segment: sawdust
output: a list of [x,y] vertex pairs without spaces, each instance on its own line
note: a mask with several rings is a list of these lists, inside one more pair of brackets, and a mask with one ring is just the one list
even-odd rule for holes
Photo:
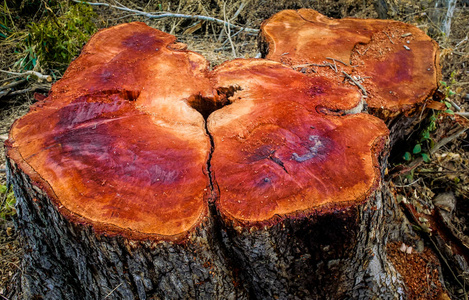
[[387,245],[387,251],[388,257],[402,277],[407,289],[406,293],[409,300],[420,299],[438,299],[439,295],[443,292],[443,288],[440,282],[439,265],[438,259],[432,251],[428,248],[426,248],[420,253],[411,250],[407,250],[407,246],[402,247],[403,244],[397,243],[392,243]]

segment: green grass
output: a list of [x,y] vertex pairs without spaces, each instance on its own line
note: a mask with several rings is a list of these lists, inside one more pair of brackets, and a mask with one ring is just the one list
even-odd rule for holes
[[14,195],[13,191],[11,187],[8,189],[6,185],[0,185],[0,219],[7,220],[7,219],[11,219],[16,213],[15,207],[16,199]]
[[56,69],[63,71],[68,65],[79,53],[82,47],[97,30],[93,20],[96,16],[91,6],[83,4],[70,4],[67,2],[58,2],[53,9],[49,7],[43,17],[38,22],[32,22],[27,26],[26,35],[16,50],[18,54],[19,58],[13,67],[18,70],[49,69]]

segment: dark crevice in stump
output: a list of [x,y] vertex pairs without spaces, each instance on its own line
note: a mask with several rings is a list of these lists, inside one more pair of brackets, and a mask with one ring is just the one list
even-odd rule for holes
[[187,99],[187,102],[190,106],[201,114],[206,121],[210,114],[219,109],[227,105],[232,104],[230,99],[235,93],[235,92],[240,90],[240,87],[236,86],[230,86],[228,87],[221,87],[217,88],[215,96],[211,97],[205,97],[200,94],[193,95]]

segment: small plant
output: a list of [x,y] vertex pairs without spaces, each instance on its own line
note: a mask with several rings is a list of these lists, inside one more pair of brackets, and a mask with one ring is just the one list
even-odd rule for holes
[[430,162],[430,158],[428,154],[423,151],[424,148],[430,149],[434,147],[434,142],[431,137],[431,133],[436,129],[437,113],[434,112],[429,118],[428,125],[422,130],[418,139],[411,152],[405,152],[403,159],[407,161],[411,161],[413,159],[417,156],[421,156],[425,162]]
[[454,115],[453,106],[448,98],[456,94],[452,88],[456,82],[455,78],[457,74],[454,70],[450,76],[449,84],[444,81],[440,81],[440,84],[443,89],[443,93],[445,97],[442,101],[446,105],[446,110],[443,111],[433,112],[429,119],[428,125],[422,130],[418,139],[412,150],[404,153],[403,159],[406,161],[412,161],[417,156],[421,156],[425,162],[430,162],[430,158],[428,154],[423,151],[424,145],[428,149],[433,148],[435,142],[431,139],[430,135],[436,128],[436,122],[441,112],[442,112]]
[[8,27],[2,24],[0,24],[0,38],[4,38],[4,39],[8,37],[11,31]]
[[15,206],[16,200],[12,189],[7,189],[9,188],[5,185],[0,185],[0,219],[4,220],[9,219],[16,214]]
[[48,13],[40,22],[28,24],[29,33],[26,39],[24,40],[22,49],[23,57],[17,62],[19,69],[28,70],[36,68],[38,63],[43,67],[65,69],[71,61],[80,51],[82,47],[97,29],[91,19],[95,16],[91,6],[83,4],[75,4],[61,9],[66,11],[62,15],[58,16],[49,8]]
[[445,96],[445,98],[443,101],[447,108],[445,112],[450,114],[454,114],[453,107],[453,106],[450,101],[450,97],[451,97],[462,91],[461,88],[456,88],[456,93],[453,89],[453,88],[457,82],[456,79],[457,71],[453,71],[450,75],[450,79],[449,83],[445,81],[440,81],[440,84],[443,88],[443,92]]
[[455,95],[455,93],[452,89],[452,86],[457,82],[455,77],[457,76],[456,71],[452,71],[452,72],[450,75],[450,81],[448,85],[448,83],[444,81],[440,81],[441,86],[445,87],[444,88],[444,94],[447,96],[445,97],[450,97]]
[[5,39],[9,37],[13,30],[11,29],[14,29],[15,25],[12,18],[10,10],[7,4],[6,0],[4,0],[3,4],[0,4],[0,17],[1,21],[0,26],[0,37],[1,39]]

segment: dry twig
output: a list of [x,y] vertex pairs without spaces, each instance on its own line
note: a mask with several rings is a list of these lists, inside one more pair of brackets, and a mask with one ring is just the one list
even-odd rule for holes
[[24,79],[16,81],[15,81],[11,83],[6,85],[0,86],[0,91],[3,90],[10,89],[19,85],[20,85],[27,81]]
[[249,28],[237,25],[215,18],[206,16],[196,15],[192,15],[173,13],[168,12],[154,13],[150,13],[132,9],[128,8],[124,6],[118,6],[105,3],[88,2],[77,0],[72,0],[77,3],[82,3],[94,6],[105,6],[113,8],[120,10],[129,12],[144,16],[150,19],[159,19],[172,17],[173,18],[193,19],[197,20],[201,20],[205,21],[214,22],[224,26],[228,26],[231,28],[242,29],[246,32],[256,34],[260,31],[257,29]]
[[118,289],[122,284],[121,282],[119,285],[118,285],[111,291],[106,295],[104,299],[106,299],[112,295],[113,292],[114,294],[114,291]]
[[45,91],[49,91],[51,87],[51,85],[49,84],[36,84],[24,89],[11,92],[6,95],[11,96],[13,96],[21,94],[24,94],[28,92],[34,92],[40,90]]
[[0,294],[0,298],[1,297],[5,300],[10,300],[4,296]]
[[362,91],[364,96],[367,96],[367,92],[365,88],[351,76],[344,71],[341,72],[358,87]]
[[337,66],[335,60],[333,60],[334,64],[328,63],[330,62],[323,61],[323,63],[331,68],[336,74],[338,71]]
[[20,79],[22,80],[15,81],[9,84],[2,86],[0,86],[0,98],[10,95],[13,91],[13,88],[26,82],[26,80],[24,79]]
[[41,80],[45,80],[48,82],[52,82],[52,77],[49,75],[44,75],[38,72],[34,71],[28,71],[20,73],[16,72],[7,71],[3,70],[0,70],[0,72],[18,76],[21,77],[34,76]]
[[335,62],[336,61],[341,63],[345,65],[346,66],[348,66],[348,64],[340,60],[334,58],[326,57],[326,59],[331,60]]
[[389,35],[385,32],[384,33],[388,38],[391,43],[394,44],[394,43]]
[[323,64],[305,63],[307,64],[294,65],[291,67],[295,69],[296,68],[301,68],[313,66],[322,67],[330,67],[329,65]]
[[233,57],[235,58],[237,57],[236,50],[231,37],[231,30],[229,20],[227,21],[226,15],[226,11],[225,7],[226,5],[226,1],[224,1],[223,4],[223,14],[225,21],[224,27],[223,27],[226,33],[231,46],[232,52]]

